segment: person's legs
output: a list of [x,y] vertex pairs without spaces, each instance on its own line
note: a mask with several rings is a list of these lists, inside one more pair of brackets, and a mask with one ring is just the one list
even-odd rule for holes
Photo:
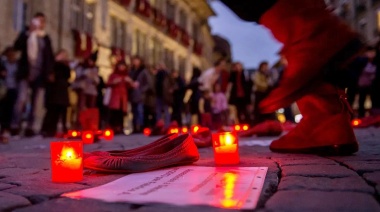
[[366,88],[359,88],[359,103],[358,114],[359,118],[361,118],[365,117],[365,103],[367,96],[369,93],[369,88],[365,87]]
[[163,99],[159,98],[157,98],[156,101],[156,120],[159,121],[162,119],[162,116],[164,104]]

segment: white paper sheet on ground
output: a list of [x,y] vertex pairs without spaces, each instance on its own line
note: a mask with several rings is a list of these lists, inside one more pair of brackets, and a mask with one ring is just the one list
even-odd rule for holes
[[188,166],[183,166],[155,171],[128,175],[117,180],[101,186],[76,192],[63,194],[63,196],[76,199],[87,198],[96,199],[108,202],[125,202],[142,204],[147,203],[163,203],[183,206],[188,205],[206,205],[223,208],[240,209],[252,209],[256,207],[265,179],[267,171],[267,167],[210,167]]

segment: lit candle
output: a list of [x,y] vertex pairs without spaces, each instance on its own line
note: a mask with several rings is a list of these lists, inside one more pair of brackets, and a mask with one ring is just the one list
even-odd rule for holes
[[83,143],[79,141],[67,141],[63,142],[51,142],[51,162],[52,182],[77,182],[83,180],[83,166],[82,162],[83,156]]
[[86,131],[82,133],[82,140],[84,144],[90,144],[94,143],[94,133],[91,131]]
[[103,135],[104,139],[108,141],[113,140],[114,134],[113,130],[108,129],[104,131]]
[[223,133],[219,133],[213,134],[212,138],[213,140],[214,154],[215,163],[221,165],[230,165],[237,164],[240,162],[239,158],[238,143],[238,139],[236,135],[236,134],[229,132],[225,132]]

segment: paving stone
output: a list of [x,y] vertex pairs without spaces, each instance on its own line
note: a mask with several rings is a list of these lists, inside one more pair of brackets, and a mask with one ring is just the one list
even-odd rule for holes
[[8,184],[4,183],[0,183],[0,191],[15,187],[15,185]]
[[374,184],[379,186],[380,184],[380,172],[376,172],[372,173],[365,173],[363,176],[366,180]]
[[380,161],[365,161],[367,162],[359,161],[347,161],[343,163],[348,166],[350,168],[354,170],[360,174],[366,173],[367,172],[371,172],[380,171]]
[[25,198],[21,196],[19,196],[4,192],[0,192],[0,211],[9,211],[13,209],[30,205],[30,202]]
[[335,178],[334,179],[321,177],[308,177],[294,176],[285,177],[281,178],[281,181],[279,185],[278,190],[309,190],[332,191],[346,191],[359,192],[363,192],[371,194],[374,194],[374,189],[370,186],[359,176],[355,177]]
[[279,161],[279,164],[281,167],[286,166],[303,165],[337,165],[337,163],[332,160],[328,159],[324,159],[323,158],[319,159],[312,159],[294,160],[283,160]]
[[7,178],[1,179],[0,182],[16,185],[18,186],[5,190],[10,193],[27,197],[39,195],[50,197],[56,196],[66,192],[75,191],[88,188],[90,187],[85,185],[74,183],[53,183],[51,180],[51,176],[50,171],[42,171],[37,175],[27,175]]
[[286,166],[282,167],[282,175],[283,177],[290,176],[295,176],[316,177],[322,177],[335,178],[339,178],[353,176],[357,176],[357,174],[353,171],[346,168],[342,166],[336,165],[300,165],[296,166]]
[[337,157],[329,157],[332,159],[340,162],[351,161],[380,161],[380,155],[370,155],[364,154],[366,155],[355,155],[351,156]]
[[32,175],[37,174],[42,170],[38,169],[20,168],[3,168],[5,169],[0,169],[0,176],[8,177],[17,176]]
[[363,211],[380,211],[380,206],[373,196],[364,193],[344,192],[328,192],[318,191],[296,190],[290,191],[280,191],[276,193],[270,198],[266,204],[266,208],[270,211],[296,212],[313,211],[343,211],[347,212],[352,211],[352,212]]

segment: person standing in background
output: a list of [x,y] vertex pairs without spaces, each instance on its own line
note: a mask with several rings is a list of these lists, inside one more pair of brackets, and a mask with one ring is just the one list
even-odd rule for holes
[[110,100],[108,106],[110,114],[109,119],[109,126],[113,129],[116,134],[119,134],[123,132],[124,121],[124,117],[127,113],[128,99],[128,88],[134,86],[132,79],[128,75],[128,68],[126,64],[122,62],[118,62],[115,66],[114,72],[110,76],[106,85],[111,88],[111,95]]
[[262,114],[259,109],[259,105],[262,100],[267,96],[274,84],[273,81],[269,67],[268,61],[264,61],[260,63],[258,70],[254,73],[253,77],[254,85],[255,98],[254,107],[254,119],[253,123],[256,124],[263,122],[269,119],[273,119],[274,115],[273,113],[267,114]]
[[[23,95],[19,95],[18,104],[19,104],[16,108],[20,109],[15,113],[20,114],[22,113],[23,106],[26,102],[26,95],[28,87],[32,90],[31,98],[31,105],[30,112],[28,116],[28,124],[25,133],[26,136],[35,136],[35,130],[40,126],[36,126],[38,121],[37,119],[40,112],[43,108],[45,88],[45,84],[52,76],[52,68],[54,64],[54,56],[52,48],[51,40],[45,30],[46,22],[46,16],[42,13],[35,13],[28,30],[21,33],[15,42],[14,47],[16,50],[21,51],[21,56],[18,67],[17,75],[18,81],[23,81],[28,86],[21,86],[19,92]],[[19,131],[20,120],[20,116],[16,122],[15,131]]]
[[130,73],[130,76],[133,81],[136,82],[136,86],[132,89],[130,89],[130,100],[132,107],[133,121],[132,119],[133,127],[133,133],[138,133],[142,132],[143,128],[144,120],[144,111],[143,96],[139,80],[142,79],[140,76],[145,70],[145,65],[143,59],[138,56],[134,56],[132,59],[132,65]]
[[220,78],[221,71],[226,69],[226,63],[225,59],[219,59],[219,60],[215,62],[213,67],[203,72],[199,78],[200,88],[203,91],[207,91],[205,90],[211,91],[213,90],[213,86],[217,83]]
[[175,70],[172,73],[171,77],[174,83],[173,90],[173,95],[172,114],[171,119],[172,121],[176,121],[181,128],[183,124],[182,119],[182,114],[184,105],[183,102],[185,94],[185,82],[183,78],[179,75],[179,71]]
[[162,119],[164,120],[164,126],[167,127],[169,126],[171,118],[169,111],[169,107],[173,104],[173,88],[174,83],[166,68],[163,63],[158,66],[158,72],[156,75],[156,113],[157,117],[156,120],[159,121]]
[[146,81],[143,83],[141,88],[143,92],[144,112],[144,127],[152,128],[155,126],[156,122],[156,90],[155,83],[157,71],[157,68],[153,66],[148,67],[150,68],[145,69],[144,73],[145,77],[144,78]]
[[70,73],[68,54],[66,50],[61,50],[56,54],[55,61],[56,61],[53,68],[54,74],[51,81],[46,84],[46,95],[45,102],[46,112],[43,123],[41,133],[45,137],[52,137],[56,135],[57,131],[57,125],[60,119],[63,127],[63,132],[66,133],[67,129],[66,124],[67,108],[69,105],[69,98],[68,93]]
[[12,119],[14,116],[14,107],[16,103],[18,92],[17,88],[18,88],[16,77],[16,74],[18,67],[16,52],[12,47],[7,47],[3,54],[3,60],[0,65],[1,77],[4,83],[6,90],[5,96],[1,99],[0,104],[0,119],[1,133],[2,137],[6,139],[10,137],[10,130]]
[[[197,120],[196,121],[192,121],[191,120],[192,124],[196,124],[200,123],[201,119],[199,108],[199,101],[202,95],[200,88],[199,78],[201,75],[201,71],[199,68],[195,67],[193,70],[192,76],[190,82],[187,87],[187,88],[191,94],[190,95],[188,102],[189,107],[189,111],[192,117],[196,117]],[[196,118],[190,118],[193,120]]]
[[251,102],[252,84],[251,80],[246,78],[242,64],[239,62],[237,62],[232,65],[232,69],[229,81],[231,89],[230,90],[229,100],[229,104],[235,106],[237,112],[237,116],[239,123],[249,123],[250,117],[248,113],[248,106]]
[[223,92],[221,88],[222,86],[219,84],[215,84],[214,87],[211,104],[212,110],[212,125],[214,130],[220,130],[222,126],[226,124],[226,118],[227,120],[226,113],[227,109],[228,111],[228,104],[225,92]]

